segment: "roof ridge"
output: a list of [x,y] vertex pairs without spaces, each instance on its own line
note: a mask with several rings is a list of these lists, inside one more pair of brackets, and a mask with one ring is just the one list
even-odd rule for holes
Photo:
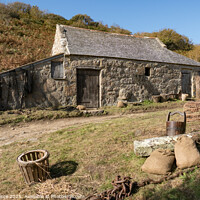
[[55,47],[57,44],[68,45],[70,55],[79,55],[102,56],[120,58],[132,59],[141,60],[145,60],[157,62],[174,63],[188,65],[193,65],[200,66],[200,63],[186,57],[182,55],[176,53],[166,48],[164,48],[164,44],[157,38],[143,37],[139,36],[138,38],[132,35],[128,35],[116,33],[105,32],[97,30],[94,30],[76,27],[65,25],[58,25],[60,28],[60,33],[66,32],[68,43],[64,44],[62,40],[58,40],[54,43]]
[[117,33],[102,31],[93,29],[89,29],[85,28],[77,27],[66,25],[58,24],[61,26],[63,26],[76,29],[84,30],[93,32],[97,32],[105,34],[110,34],[115,35],[126,36],[138,38],[151,39],[156,39],[156,37],[152,37],[142,36],[134,36],[133,34],[129,35],[127,34]]
[[157,37],[155,38],[157,41],[161,46],[162,47],[167,49],[167,46]]

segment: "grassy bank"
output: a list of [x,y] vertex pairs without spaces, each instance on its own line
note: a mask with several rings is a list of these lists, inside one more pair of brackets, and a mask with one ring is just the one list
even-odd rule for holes
[[[89,113],[85,114],[83,113],[71,106],[67,106],[69,107],[60,107],[56,109],[52,108],[48,108],[44,109],[36,108],[24,109],[5,111],[0,111],[0,125],[8,124],[13,123],[13,124],[21,122],[28,122],[38,120],[46,120],[44,119],[50,120],[63,118],[76,117],[82,117],[80,116],[86,117],[91,115]],[[148,101],[139,105],[135,105],[131,104],[124,108],[118,108],[117,106],[107,107],[103,107],[104,111],[103,115],[106,114],[112,115],[119,114],[126,114],[142,112],[150,112],[160,110],[178,108],[183,106],[184,102],[179,101],[173,102],[157,103],[153,103]]]
[[[138,157],[133,153],[133,140],[157,136],[165,134],[165,121],[168,110],[160,110],[162,111],[142,113],[132,116],[123,116],[120,118],[109,120],[105,122],[78,126],[74,126],[46,135],[39,140],[35,141],[22,142],[18,142],[2,147],[1,151],[0,174],[0,194],[10,194],[10,190],[14,194],[28,195],[33,194],[47,194],[57,193],[58,194],[69,194],[66,189],[71,183],[71,191],[75,191],[80,194],[85,196],[97,192],[101,192],[112,187],[111,182],[117,175],[126,176],[132,176],[136,182],[149,176],[140,169],[146,159]],[[132,199],[200,199],[199,188],[200,190],[199,181],[200,174],[198,169],[194,172],[175,179],[175,180],[156,185],[151,184],[139,190],[136,194],[132,196]],[[34,149],[47,149],[50,153],[51,175],[53,179],[41,184],[37,184],[30,187],[26,186],[21,175],[17,165],[16,158],[20,153]],[[199,130],[200,126],[197,122],[191,122],[187,124],[187,132],[190,132],[194,128]],[[52,187],[55,189],[60,187],[62,189],[53,190]]]

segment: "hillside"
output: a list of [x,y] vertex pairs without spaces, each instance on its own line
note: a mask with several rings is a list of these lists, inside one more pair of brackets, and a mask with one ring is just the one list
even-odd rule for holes
[[[118,26],[111,26],[105,25],[100,22],[96,22],[87,15],[78,14],[74,16],[68,20],[58,15],[53,14],[42,11],[36,6],[31,6],[31,5],[18,2],[14,2],[6,5],[7,4],[0,3],[0,67],[0,71],[4,71],[15,68],[24,64],[28,63],[50,56],[54,38],[56,24],[60,24],[103,31],[110,32],[125,34],[131,34],[131,32],[127,30],[123,29]],[[191,43],[190,46],[192,48],[178,52],[196,60],[200,60],[199,54],[200,50],[199,46],[195,48]]]
[[7,5],[0,4],[0,41],[0,70],[2,71],[14,68],[21,65],[49,56],[52,47],[54,36],[55,29],[55,25],[57,22],[66,24],[67,20],[61,17],[52,14],[48,14],[44,15],[37,7],[30,7],[25,4],[17,4]]
[[94,22],[89,16],[85,15],[77,15],[68,20],[58,15],[43,12],[36,6],[32,6],[22,3],[16,2],[7,5],[0,3],[0,66],[0,71],[8,70],[27,63],[31,62],[50,56],[51,51],[54,39],[56,24],[61,24],[75,26],[85,28],[95,29],[110,32],[115,32],[127,34],[130,34],[131,32],[116,26],[109,27],[98,22]]

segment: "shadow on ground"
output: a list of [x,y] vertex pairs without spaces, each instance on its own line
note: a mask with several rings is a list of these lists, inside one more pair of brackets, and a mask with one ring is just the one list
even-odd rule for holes
[[62,161],[64,162],[60,162],[55,164],[51,166],[50,170],[50,174],[52,178],[57,178],[63,176],[71,175],[72,174],[76,171],[78,165],[79,164],[73,161]]

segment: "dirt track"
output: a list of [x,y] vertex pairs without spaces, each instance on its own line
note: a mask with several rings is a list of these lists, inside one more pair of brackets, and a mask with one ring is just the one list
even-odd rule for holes
[[[91,123],[96,123],[112,119],[117,118],[123,117],[123,115],[112,115],[114,116],[102,116],[88,117],[68,118],[52,120],[43,120],[26,123],[21,123],[17,124],[14,126],[9,125],[5,125],[0,127],[0,147],[14,142],[17,141],[32,140],[37,140],[37,138],[41,137],[43,134],[53,132],[74,125],[81,125]],[[139,114],[134,114],[124,115],[125,116],[135,117],[139,115],[140,116],[144,114],[140,113],[137,113]]]

